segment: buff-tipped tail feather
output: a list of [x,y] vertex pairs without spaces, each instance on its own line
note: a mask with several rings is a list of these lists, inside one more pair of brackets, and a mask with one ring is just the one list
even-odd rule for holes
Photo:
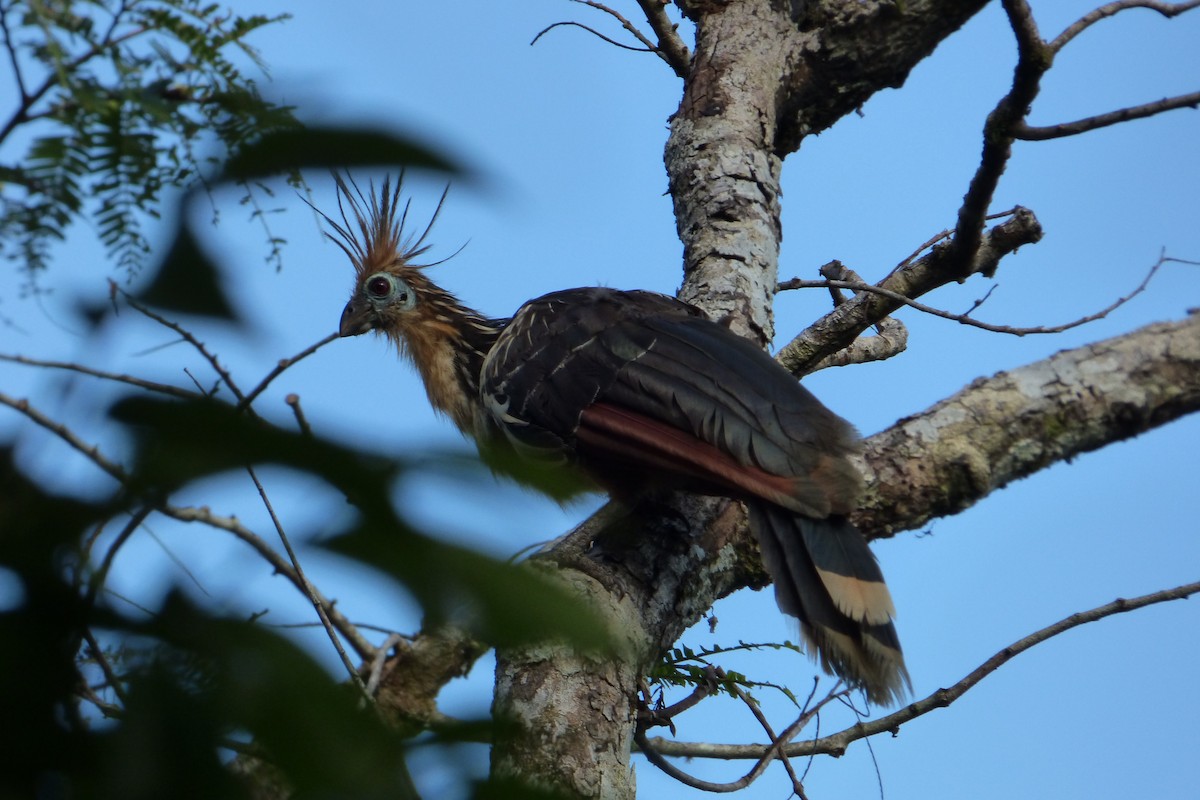
[[751,525],[775,585],[777,603],[782,611],[798,618],[806,643],[825,671],[842,677],[850,684],[863,689],[871,703],[889,706],[903,701],[912,688],[892,619],[895,610],[878,566],[861,533],[843,518],[816,520],[796,515],[762,500],[748,503]]

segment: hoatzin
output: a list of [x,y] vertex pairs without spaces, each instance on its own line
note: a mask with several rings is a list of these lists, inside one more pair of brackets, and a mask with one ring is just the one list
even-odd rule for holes
[[560,290],[527,302],[509,319],[486,319],[431,282],[414,259],[424,252],[429,227],[416,241],[402,239],[407,206],[399,208],[400,183],[367,196],[338,177],[340,223],[326,217],[338,235],[334,239],[354,264],[357,281],[339,322],[343,338],[374,331],[384,334],[417,366],[431,403],[484,449],[501,448],[524,458],[564,462],[617,497],[628,498],[646,487],[681,489],[743,500],[780,608],[799,619],[803,635],[824,668],[865,691],[872,703],[889,704],[902,698],[909,681],[892,618],[895,611],[880,569],[863,536],[847,519],[861,493],[862,479],[848,458],[859,445],[853,428],[818,401],[766,353],[690,305],[657,293],[596,288]]

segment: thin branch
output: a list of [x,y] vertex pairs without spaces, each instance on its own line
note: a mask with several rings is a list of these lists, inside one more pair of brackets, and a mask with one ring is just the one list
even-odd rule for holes
[[[1200,263],[1166,256],[1164,252],[1150,268],[1138,286],[1127,294],[1118,298],[1101,310],[1069,322],[1052,326],[1020,327],[994,324],[981,321],[970,316],[971,311],[959,314],[932,307],[881,287],[856,281],[832,280],[809,280],[793,279],[779,283],[779,291],[807,288],[836,288],[877,294],[903,304],[923,313],[993,332],[1019,336],[1060,333],[1104,318],[1145,291],[1152,279],[1165,263],[1179,263],[1200,266]],[[972,311],[980,304],[982,300],[973,305]]]
[[120,292],[128,304],[143,315],[180,335],[186,342],[193,346],[209,364],[233,394],[239,405],[239,410],[245,410],[253,415],[253,409],[243,408],[241,404],[245,402],[245,396],[234,381],[231,375],[220,363],[215,354],[209,352],[206,346],[201,342],[188,330],[181,325],[153,311],[133,298],[127,293],[117,288],[112,284],[114,291]]
[[[164,515],[183,522],[199,522],[230,533],[251,547],[279,574],[289,581],[301,591],[305,593],[305,587],[290,563],[258,535],[246,527],[236,518],[217,515],[207,508],[180,507],[164,503],[154,509]],[[357,629],[355,625],[337,610],[334,604],[313,587],[313,591],[332,624],[350,643],[360,657],[365,660],[373,659],[376,649]]]
[[289,558],[302,591],[309,599],[352,681],[361,692],[368,703],[373,705],[374,699],[372,693],[368,691],[358,671],[350,661],[331,622],[321,598],[301,567],[299,560],[265,490],[253,467],[247,465],[246,470],[255,486]]
[[276,378],[286,370],[298,362],[311,355],[322,347],[339,338],[339,334],[335,332],[330,334],[291,357],[282,359],[277,364],[257,385],[240,400],[236,408],[238,411],[245,410],[270,384]]
[[617,41],[582,23],[571,21],[561,21],[552,24],[541,30],[530,42],[530,46],[535,45],[538,40],[544,35],[555,28],[569,26],[581,28],[608,43],[620,48],[637,52],[657,52],[651,47],[637,47]]
[[7,15],[10,8],[0,8],[0,31],[3,35],[3,42],[8,54],[15,81],[23,106],[28,98],[28,93],[17,53],[17,49],[8,24]]
[[887,360],[901,354],[907,349],[908,331],[903,322],[892,317],[887,317],[876,324],[876,335],[860,337],[843,349],[827,356],[814,364],[809,371],[810,374],[825,369]]
[[111,687],[114,693],[120,702],[121,707],[126,707],[128,703],[128,696],[123,687],[120,678],[103,652],[90,628],[85,627],[82,632],[84,640],[87,642],[91,656],[104,674],[107,687]]
[[[848,346],[827,356],[812,367],[811,372],[834,367],[885,360],[904,352],[907,348],[908,332],[906,326],[898,320],[888,315],[875,325],[876,335],[857,338]],[[830,282],[842,281],[859,284],[865,283],[857,273],[835,260],[821,267],[820,274],[826,278],[835,307],[847,301],[841,293],[841,288],[848,288]],[[777,285],[777,292],[793,287],[788,281]],[[905,261],[915,257],[916,253]]]
[[94,606],[98,592],[103,585],[119,550],[131,537],[142,524],[152,511],[151,507],[143,506],[133,513],[128,521],[108,548],[100,565],[89,580],[86,596],[86,603],[88,607]]
[[[716,793],[726,793],[738,791],[750,785],[762,775],[773,760],[792,756],[788,744],[831,701],[845,696],[850,690],[835,684],[833,690],[814,706],[803,708],[798,718],[777,737],[756,703],[738,691],[739,698],[743,700],[766,731],[772,743],[760,748],[754,766],[739,779],[724,784],[702,780],[676,767],[665,759],[664,755],[679,755],[677,744],[683,744],[658,737],[652,740],[646,737],[644,729],[640,725],[635,732],[635,741],[646,759],[673,778],[693,788]],[[805,797],[799,780],[788,764],[786,768],[793,783],[793,789],[801,798]],[[709,745],[701,742],[701,750]],[[742,747],[760,747],[755,745]]]
[[46,416],[29,404],[29,400],[22,398],[14,398],[0,392],[0,404],[9,406],[22,414],[40,426],[52,432],[74,449],[82,454],[103,471],[122,484],[128,482],[128,476],[123,468],[102,455],[97,445],[90,445],[83,441],[70,429]]
[[[822,359],[850,345],[862,332],[875,325],[906,303],[898,297],[913,299],[954,280],[953,274],[941,266],[951,246],[942,243],[914,261],[911,255],[875,287],[900,296],[864,291],[837,307],[814,323],[779,350],[776,357],[788,370],[798,377],[808,374]],[[1006,213],[1009,218],[985,232],[969,266],[971,273],[994,271],[1000,260],[1024,245],[1036,242],[1042,237],[1042,229],[1034,214],[1026,208],[1018,207]],[[940,234],[931,241],[938,241],[944,237]]]
[[119,45],[150,30],[147,26],[134,28],[117,37],[112,38],[114,24],[102,39],[58,70],[52,71],[38,88],[28,93],[22,93],[22,100],[18,108],[0,130],[0,142],[4,141],[11,132],[22,123],[34,117],[29,110],[49,91],[62,83],[62,76],[71,74],[91,59],[110,51]]
[[291,393],[286,396],[285,401],[292,410],[298,426],[302,434],[306,436],[312,436],[312,430],[303,412],[300,402],[300,396],[294,393]]
[[[1154,604],[1187,598],[1200,592],[1200,581],[1129,599],[1120,598],[1085,612],[1078,612],[1021,639],[1000,650],[951,687],[939,690],[889,715],[855,725],[837,733],[815,740],[790,743],[784,751],[792,758],[813,755],[842,756],[853,741],[883,733],[896,731],[901,725],[934,710],[947,707],[1008,661],[1038,644],[1076,627],[1118,614],[1136,610]],[[655,737],[645,743],[661,754],[680,757],[730,759],[761,759],[777,747],[773,744],[739,745],[673,741]]]
[[365,691],[373,698],[378,690],[384,666],[391,650],[402,644],[406,640],[399,634],[391,631],[386,640],[379,646],[371,663],[368,680]]
[[618,20],[624,29],[632,35],[645,46],[646,49],[653,52],[658,50],[656,45],[649,39],[635,26],[621,14],[612,8],[594,0],[572,0],[572,2],[583,4],[608,14]]
[[1129,9],[1142,8],[1156,11],[1165,17],[1170,18],[1200,6],[1200,0],[1193,0],[1181,3],[1165,3],[1158,0],[1116,0],[1094,9],[1069,26],[1049,44],[1050,48],[1054,53],[1059,52],[1067,43],[1095,23]]
[[147,380],[128,375],[108,372],[69,362],[65,362],[35,359],[20,355],[0,353],[0,360],[29,366],[70,371],[115,382],[182,399],[195,399],[198,393],[171,385]]
[[691,54],[678,33],[678,26],[670,20],[666,12],[670,0],[637,0],[658,40],[656,52],[672,69],[678,77],[686,79],[690,71],[691,61]]
[[[789,730],[794,735],[815,716],[820,706],[810,710],[802,709],[799,719],[791,725],[782,737],[776,735],[769,721],[757,701],[747,696],[740,687],[735,684],[729,688],[745,705],[762,727],[770,742],[774,743],[773,755],[781,761],[791,781],[794,793],[803,800],[807,799],[801,783],[794,771],[784,749],[790,737],[786,738]],[[724,670],[718,668],[718,677],[725,678]],[[764,771],[768,762],[760,762]]]
[[639,41],[644,47],[636,47],[619,42],[580,22],[566,21],[551,24],[538,33],[529,44],[534,45],[547,32],[561,26],[572,26],[582,28],[608,43],[621,48],[638,52],[656,53],[681,78],[686,77],[690,61],[690,56],[686,47],[675,31],[676,26],[671,23],[665,13],[666,0],[638,0],[659,40],[657,44],[640,31],[633,23],[616,10],[596,0],[571,0],[603,12],[615,18],[623,28]]
[[1197,108],[1200,104],[1200,91],[1163,99],[1069,122],[1048,126],[1031,126],[1022,121],[1013,126],[1012,135],[1017,139],[1031,141],[1041,141],[1075,135],[1124,122],[1153,116],[1164,112],[1181,108]]

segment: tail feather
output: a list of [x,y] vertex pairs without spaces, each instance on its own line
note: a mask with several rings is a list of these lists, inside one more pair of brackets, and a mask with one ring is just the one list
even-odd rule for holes
[[758,501],[748,503],[751,525],[761,547],[764,563],[774,582],[777,602],[782,611],[798,618],[811,652],[819,660],[824,670],[864,689],[870,701],[881,706],[900,702],[912,687],[892,620],[894,609],[880,569],[860,532],[843,518],[817,520],[800,516],[772,504]]

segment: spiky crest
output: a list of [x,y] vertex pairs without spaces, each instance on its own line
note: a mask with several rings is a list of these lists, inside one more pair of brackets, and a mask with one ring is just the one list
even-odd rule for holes
[[425,228],[415,240],[411,236],[405,237],[405,227],[412,200],[400,203],[404,174],[402,170],[393,187],[390,176],[386,177],[378,193],[372,180],[365,194],[351,176],[334,173],[340,222],[316,208],[334,232],[325,234],[351,259],[359,278],[397,265],[421,270],[434,264],[413,264],[413,260],[431,249],[426,241],[441,211],[449,190],[447,186]]

